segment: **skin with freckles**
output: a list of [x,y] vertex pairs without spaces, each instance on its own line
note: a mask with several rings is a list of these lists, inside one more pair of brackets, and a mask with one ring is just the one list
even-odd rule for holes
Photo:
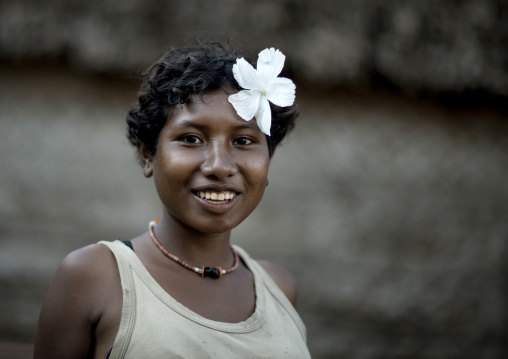
[[[160,134],[154,155],[148,155],[142,143],[137,145],[144,176],[153,178],[162,206],[162,213],[154,231],[157,238],[166,249],[191,265],[230,268],[235,260],[229,248],[231,231],[254,210],[262,198],[266,185],[270,160],[266,137],[259,129],[255,121],[245,121],[239,117],[227,100],[230,93],[227,89],[220,89],[211,93],[193,97],[190,101],[174,108]],[[119,328],[122,306],[122,291],[116,262],[109,249],[101,245],[91,245],[69,254],[58,269],[42,309],[35,346],[35,358],[105,358],[112,346]],[[255,310],[255,295],[252,273],[241,263],[237,270],[217,280],[202,278],[169,259],[153,244],[148,233],[132,239],[134,251],[149,272],[166,292],[189,309],[211,320],[234,323],[246,320]],[[259,261],[292,303],[296,302],[296,288],[294,278],[285,270],[273,264]]]

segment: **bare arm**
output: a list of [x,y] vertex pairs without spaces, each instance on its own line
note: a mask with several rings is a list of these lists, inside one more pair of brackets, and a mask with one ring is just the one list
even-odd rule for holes
[[[98,245],[91,245],[71,253],[63,260],[56,273],[42,308],[38,326],[35,344],[35,358],[94,358],[96,350],[95,332],[109,302],[119,290],[121,299],[121,290],[113,256],[106,247]],[[117,288],[115,288],[115,278],[117,282]]]
[[296,307],[297,297],[297,285],[296,280],[290,272],[283,268],[270,262],[262,260],[258,261],[272,278],[289,300],[295,308]]

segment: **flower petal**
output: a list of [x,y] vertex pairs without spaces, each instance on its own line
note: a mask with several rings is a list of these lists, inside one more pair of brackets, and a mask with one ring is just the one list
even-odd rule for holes
[[265,96],[261,96],[259,100],[259,104],[258,109],[255,115],[257,124],[261,131],[267,135],[270,135],[271,119],[271,111],[268,100]]
[[228,97],[228,100],[233,106],[240,117],[249,122],[255,115],[258,110],[259,102],[261,96],[260,92],[253,90],[243,90],[239,92]]
[[290,106],[294,103],[295,97],[295,91],[296,87],[294,83],[290,79],[286,78],[275,78],[272,82],[266,92],[266,95],[269,101],[278,106],[285,107]]
[[273,49],[275,48],[269,48],[271,49],[266,49],[260,52],[257,63],[257,73],[259,81],[263,83],[267,87],[273,79],[274,79],[279,75],[283,68],[285,60],[285,56],[278,50]]
[[240,86],[241,87],[248,90],[253,89],[259,89],[259,82],[257,79],[257,73],[253,66],[247,62],[244,58],[239,58],[233,66],[232,70],[234,77]]

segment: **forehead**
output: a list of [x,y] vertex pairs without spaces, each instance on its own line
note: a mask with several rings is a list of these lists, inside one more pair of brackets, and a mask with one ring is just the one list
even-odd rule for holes
[[168,124],[171,128],[187,126],[206,127],[221,129],[232,127],[250,129],[260,131],[255,120],[247,121],[243,120],[237,113],[233,106],[229,103],[228,98],[231,93],[223,89],[217,91],[200,95],[196,95],[184,104],[176,108]]
[[221,90],[223,89],[209,93],[201,94],[194,95],[183,107],[188,114],[197,115],[195,116],[203,115],[207,113],[217,113],[219,112],[229,116],[231,111],[236,116],[236,112],[231,104],[229,103],[228,98],[230,94],[225,90]]

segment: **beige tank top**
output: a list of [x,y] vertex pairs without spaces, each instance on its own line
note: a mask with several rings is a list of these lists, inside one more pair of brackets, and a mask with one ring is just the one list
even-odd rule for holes
[[187,308],[170,296],[152,277],[132,250],[119,241],[101,243],[113,252],[118,265],[123,293],[123,305],[120,326],[109,359],[174,358],[295,358],[311,358],[306,345],[306,329],[295,309],[266,271],[243,250],[235,246],[240,257],[252,273],[254,279],[256,299],[255,311],[247,320],[237,323],[229,323],[214,321],[203,317]]

